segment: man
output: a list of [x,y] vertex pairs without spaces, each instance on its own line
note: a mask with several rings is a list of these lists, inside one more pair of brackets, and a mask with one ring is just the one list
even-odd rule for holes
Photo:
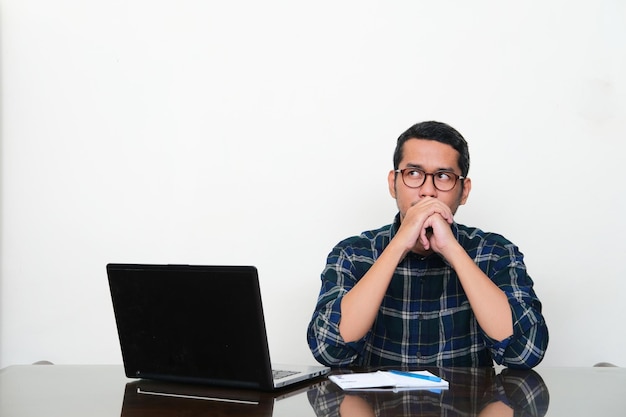
[[307,334],[309,345],[314,356],[319,362],[331,366],[359,365],[364,366],[492,366],[494,362],[513,368],[530,368],[542,361],[548,342],[548,332],[538,299],[518,248],[502,236],[455,223],[453,217],[459,206],[465,204],[471,190],[468,146],[461,134],[446,124],[432,121],[415,124],[399,137],[394,155],[394,168],[388,175],[389,190],[399,209],[393,224],[341,241],[330,253],[322,277],[321,291]]

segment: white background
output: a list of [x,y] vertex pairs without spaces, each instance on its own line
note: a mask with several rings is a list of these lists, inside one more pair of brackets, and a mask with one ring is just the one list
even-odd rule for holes
[[467,205],[456,214],[459,222],[503,234],[521,247],[549,324],[551,339],[544,365],[588,366],[603,360],[626,366],[624,235],[625,186],[623,141],[626,135],[626,3],[621,0],[555,1],[360,1],[54,0],[1,0],[1,174],[0,367],[45,359],[58,363],[122,363],[104,268],[107,262],[218,264],[253,264],[259,268],[271,348],[274,361],[314,363],[304,335],[316,299],[326,255],[338,240],[392,222],[396,209],[385,185],[396,137],[416,121],[435,119],[454,125],[471,144],[473,190]]

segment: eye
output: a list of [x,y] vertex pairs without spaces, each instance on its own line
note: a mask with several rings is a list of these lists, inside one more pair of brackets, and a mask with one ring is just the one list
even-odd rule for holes
[[445,171],[442,171],[435,173],[435,176],[438,181],[446,182],[450,181],[454,179],[454,175],[452,173]]
[[420,170],[416,169],[407,169],[405,175],[410,178],[413,179],[419,179],[423,177],[424,176],[424,172]]

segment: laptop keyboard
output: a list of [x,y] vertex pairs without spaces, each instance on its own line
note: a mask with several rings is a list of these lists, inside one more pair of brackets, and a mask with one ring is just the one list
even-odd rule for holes
[[273,370],[273,376],[274,380],[280,379],[285,377],[299,373],[301,372],[297,371],[277,370]]

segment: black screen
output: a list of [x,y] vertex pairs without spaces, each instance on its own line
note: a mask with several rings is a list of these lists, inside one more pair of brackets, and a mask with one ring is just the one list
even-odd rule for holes
[[257,273],[254,267],[128,265],[111,264],[107,266],[113,303],[127,376],[199,382],[239,385],[249,383],[251,387],[260,387],[269,382],[270,364]]

